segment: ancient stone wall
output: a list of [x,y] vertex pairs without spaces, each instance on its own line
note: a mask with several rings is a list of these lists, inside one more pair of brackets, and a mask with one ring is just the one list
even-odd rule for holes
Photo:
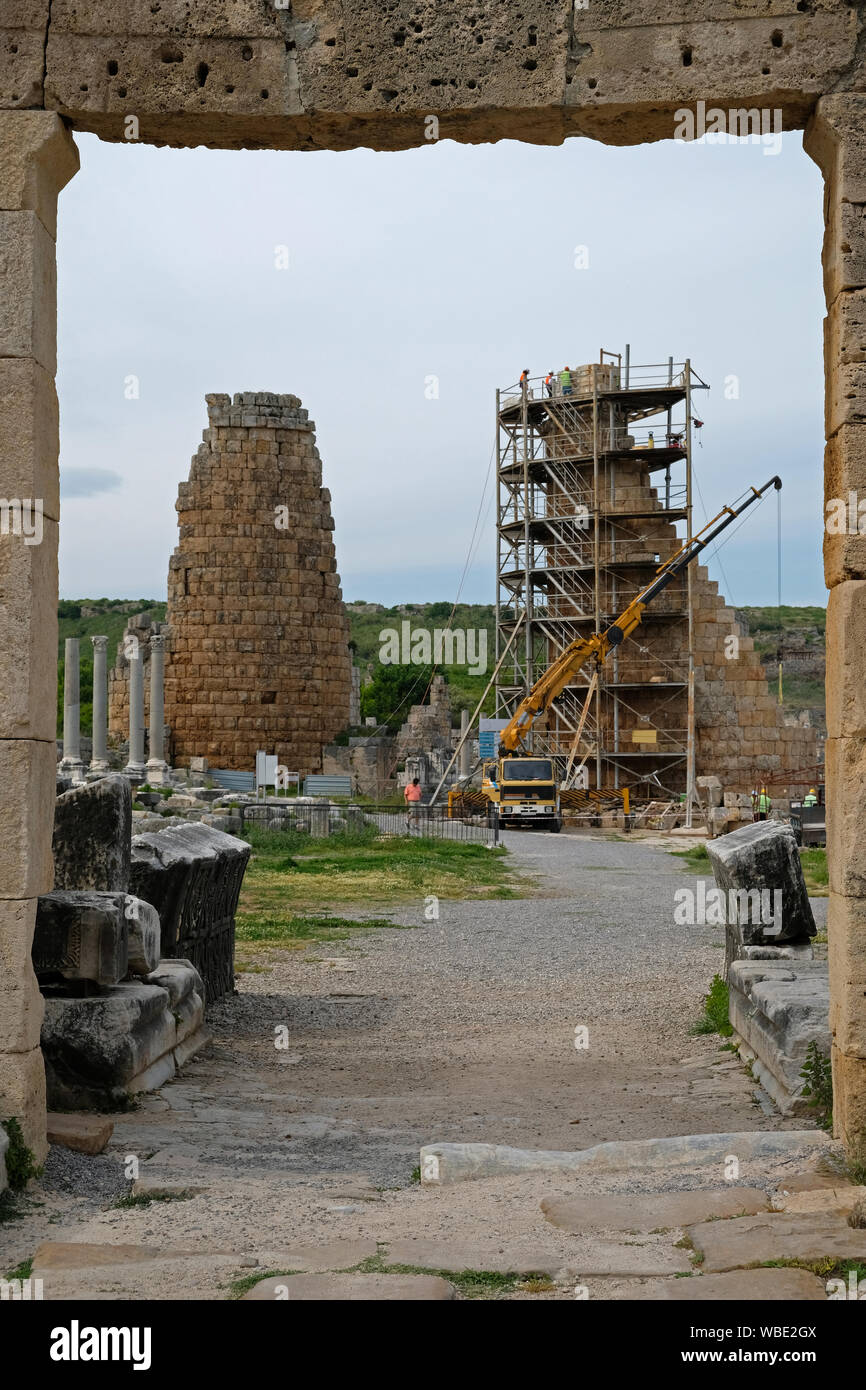
[[265,393],[207,396],[209,424],[177,501],[181,540],[170,561],[167,620],[172,639],[166,661],[165,717],[172,730],[173,758],[181,766],[194,756],[205,756],[213,767],[252,770],[257,749],[277,754],[282,764],[305,773],[319,771],[322,747],[347,725],[350,713],[351,675],[348,622],[343,609],[333,541],[329,490],[322,488],[322,470],[312,423],[297,396]]

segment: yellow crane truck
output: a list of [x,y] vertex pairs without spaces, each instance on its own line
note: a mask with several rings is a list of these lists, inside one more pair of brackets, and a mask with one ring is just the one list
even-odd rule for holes
[[[776,475],[760,488],[752,487],[739,506],[726,506],[657,570],[655,578],[633,600],[614,623],[603,632],[574,640],[538,679],[501,732],[498,757],[484,764],[481,790],[490,816],[499,815],[500,826],[531,825],[560,831],[562,822],[561,794],[553,758],[533,755],[524,748],[528,736],[538,720],[544,720],[558,696],[586,663],[592,660],[599,669],[612,651],[639,626],[646,606],[741,514],[771,487],[780,490],[783,483]],[[461,797],[460,788],[448,796]]]

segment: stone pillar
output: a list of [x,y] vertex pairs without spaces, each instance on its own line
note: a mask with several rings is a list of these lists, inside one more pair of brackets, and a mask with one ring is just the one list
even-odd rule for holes
[[461,713],[460,737],[465,739],[459,755],[458,769],[460,777],[468,777],[471,769],[471,741],[467,734],[469,726],[469,712],[465,708]]
[[0,876],[0,1119],[16,1117],[38,1162],[46,1157],[44,1072],[39,1044],[43,1007],[30,960],[37,897],[51,890],[53,881],[52,840],[56,764],[58,465],[58,414],[54,380],[56,365],[56,206],[58,193],[78,169],[78,153],[60,118],[48,111],[0,111],[0,497],[21,503],[21,533],[0,534],[0,657]]
[[64,709],[63,732],[63,756],[58,768],[60,772],[76,781],[83,781],[83,766],[80,748],[80,650],[78,638],[66,638],[64,652]]
[[830,889],[828,925],[835,1130],[853,1154],[866,1148],[866,841],[862,829],[863,788],[866,781],[866,536],[859,529],[857,504],[866,501],[866,123],[866,96],[842,94],[820,99],[809,124],[804,146],[821,168],[825,179],[825,231],[823,262],[827,316],[825,320],[825,503],[842,503],[842,525],[838,530],[831,520],[840,509],[825,507],[824,548],[826,582],[829,588],[826,649],[828,738],[826,746],[827,836]]
[[89,770],[95,774],[102,774],[110,770],[107,754],[107,731],[108,727],[107,704],[107,636],[92,636],[93,656],[92,740],[92,757]]
[[153,634],[150,640],[150,695],[149,756],[147,764],[147,779],[149,783],[159,785],[167,780],[168,766],[164,756],[164,657],[165,637],[161,634]]
[[145,776],[144,747],[144,700],[143,663],[140,648],[136,647],[135,654],[129,657],[129,752],[127,765],[124,769],[125,775],[133,781],[143,781]]

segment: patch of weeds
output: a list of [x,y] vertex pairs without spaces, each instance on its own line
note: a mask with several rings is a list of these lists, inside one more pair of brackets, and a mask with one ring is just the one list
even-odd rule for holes
[[0,1195],[0,1225],[23,1218],[25,1213],[18,1205],[10,1188]]
[[469,1270],[455,1271],[429,1268],[407,1264],[385,1264],[385,1247],[381,1246],[375,1256],[368,1257],[346,1272],[366,1274],[402,1274],[438,1277],[452,1284],[464,1299],[495,1299],[519,1290],[523,1284],[535,1282],[548,1282],[549,1276],[539,1271],[519,1271],[503,1272],[484,1270]]
[[841,1270],[843,1263],[850,1264],[855,1262],[840,1262],[836,1256],[828,1256],[811,1261],[797,1258],[779,1258],[771,1260],[755,1262],[745,1268],[800,1268],[812,1273],[823,1279],[837,1276],[837,1271]]
[[678,1279],[689,1278],[694,1277],[694,1271],[689,1271],[687,1272],[678,1272],[673,1276]]
[[5,1280],[25,1280],[31,1278],[33,1259],[32,1257],[23,1261],[16,1267],[5,1274]]
[[34,1154],[26,1145],[19,1121],[15,1116],[0,1122],[5,1130],[9,1141],[5,1158],[8,1184],[10,1191],[22,1191],[30,1179],[41,1176],[43,1168],[35,1162]]
[[816,1111],[816,1119],[820,1128],[831,1132],[833,1125],[833,1101],[832,1070],[830,1057],[823,1053],[814,1040],[809,1043],[804,1064],[799,1073],[804,1082],[801,1095],[808,1098],[810,1108]]
[[152,1193],[126,1194],[117,1199],[112,1205],[117,1209],[139,1208],[148,1207],[155,1202],[168,1202],[190,1200],[196,1195],[193,1191],[181,1190],[176,1193],[163,1192]]
[[234,1300],[239,1299],[257,1284],[266,1279],[277,1277],[288,1277],[300,1271],[270,1270],[258,1270],[251,1274],[237,1277],[228,1285],[229,1298]]
[[818,932],[812,939],[812,944],[828,944],[828,936],[826,932]]
[[273,973],[273,967],[250,963],[251,962],[240,962],[236,960],[234,968],[236,974],[247,973]]
[[420,1164],[412,1169],[410,1180],[411,1184],[420,1184],[421,1180],[421,1171]]
[[800,859],[807,891],[810,896],[827,896],[829,889],[829,878],[826,849],[817,848],[800,849]]
[[327,915],[301,916],[286,912],[245,912],[237,914],[236,925],[237,940],[254,943],[273,943],[289,949],[300,949],[312,941],[347,940],[353,931],[373,930],[383,928],[408,929],[386,918],[375,918],[357,920]]
[[729,991],[727,983],[719,975],[715,975],[704,1003],[704,1015],[690,1030],[693,1035],[702,1035],[716,1033],[723,1037],[730,1037],[733,1031],[729,1018]]
[[706,846],[701,843],[683,851],[667,851],[672,855],[683,860],[686,868],[698,874],[706,874],[711,872],[711,865]]
[[557,1286],[549,1277],[541,1276],[533,1276],[517,1286],[520,1291],[532,1294],[537,1294],[555,1291]]
[[736,1054],[738,1053],[738,1049],[737,1045],[729,1042],[721,1045],[719,1049],[721,1051],[727,1051]]
[[674,1248],[680,1248],[692,1251],[695,1249],[691,1236],[686,1233],[681,1239],[676,1242]]

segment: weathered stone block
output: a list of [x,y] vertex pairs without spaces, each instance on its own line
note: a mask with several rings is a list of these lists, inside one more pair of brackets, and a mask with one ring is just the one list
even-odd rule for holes
[[0,498],[41,498],[44,516],[56,521],[59,517],[59,476],[57,464],[58,407],[54,381],[45,368],[32,358],[11,358],[0,358]]
[[0,212],[0,357],[34,358],[53,376],[56,370],[56,271],[54,242],[34,211]]
[[22,739],[0,739],[0,787],[4,788],[0,802],[0,844],[3,850],[0,860],[0,898],[20,899],[33,898],[50,890],[53,880],[53,867],[50,842],[46,824],[46,812],[55,802],[56,743]]
[[[798,849],[792,828],[779,822],[766,821],[751,823],[707,845],[716,885],[726,894],[729,906],[726,930],[726,971],[741,954],[743,946],[767,943],[777,945],[787,942],[807,940],[817,933],[804,882]],[[737,899],[737,913],[732,915],[733,894]]]
[[69,981],[91,981],[100,985],[112,985],[123,979],[129,968],[128,924],[126,914],[126,894],[112,893],[55,891],[40,897],[33,943],[33,962],[36,973],[43,984],[59,978]]
[[831,1001],[830,1023],[836,1045],[843,1053],[866,1060],[866,899],[845,897],[832,892],[828,905],[828,946]]
[[834,1134],[843,1141],[850,1153],[860,1156],[863,1150],[863,1137],[866,1133],[866,1060],[860,1057],[847,1055],[834,1045],[832,1051],[832,1066],[834,1109]]
[[131,890],[158,910],[161,922],[162,948],[167,955],[181,955],[192,961],[204,981],[208,1005],[234,989],[234,915],[251,847],[244,841],[202,824],[185,824],[138,836],[132,841]]
[[830,1054],[829,981],[826,963],[817,961],[770,961],[738,960],[733,962],[728,973],[730,1022],[755,1057],[752,1066],[761,1083],[784,1114],[808,1113],[808,1100],[802,1096],[804,1081],[800,1074],[813,1041],[825,1056]]
[[863,834],[863,809],[862,788],[866,782],[866,739],[855,737],[828,737],[825,747],[825,757],[827,792],[826,825],[830,892],[853,898],[866,897],[866,839]]
[[26,1051],[11,1051],[0,1055],[0,1119],[16,1118],[20,1123],[25,1144],[32,1150],[37,1163],[44,1163],[48,1150],[45,1128],[46,1093],[44,1068],[41,1049],[37,1047]]
[[203,1007],[201,979],[188,961],[162,961],[155,980],[115,985],[92,997],[76,999],[58,997],[46,1000],[46,1013],[42,1031],[42,1049],[45,1059],[49,1104],[56,1109],[113,1109],[140,1091],[154,1089],[172,1077],[178,1068],[178,1049],[187,1057],[207,1040],[202,1031]]
[[[0,687],[4,693],[0,713],[0,738],[54,740],[56,729],[55,703],[45,698],[44,692],[56,690],[57,650],[57,558],[58,527],[55,521],[37,514],[38,499],[23,498],[19,490],[2,500],[15,504],[0,517],[0,523],[8,533],[0,535]],[[4,414],[4,403],[0,400],[0,420]]]
[[56,888],[66,890],[86,890],[127,893],[129,886],[132,820],[132,792],[128,779],[120,774],[109,774],[96,781],[72,789],[57,798],[54,817],[53,850]]
[[[862,517],[864,535],[859,532],[858,502],[866,499],[866,424],[853,423],[843,425],[827,442],[824,461],[825,498],[823,551],[826,583],[829,589],[845,580],[866,577],[866,511]],[[845,507],[844,515],[839,514],[838,502]],[[850,508],[852,492],[854,496],[853,512]],[[836,529],[842,524],[841,533]]]

